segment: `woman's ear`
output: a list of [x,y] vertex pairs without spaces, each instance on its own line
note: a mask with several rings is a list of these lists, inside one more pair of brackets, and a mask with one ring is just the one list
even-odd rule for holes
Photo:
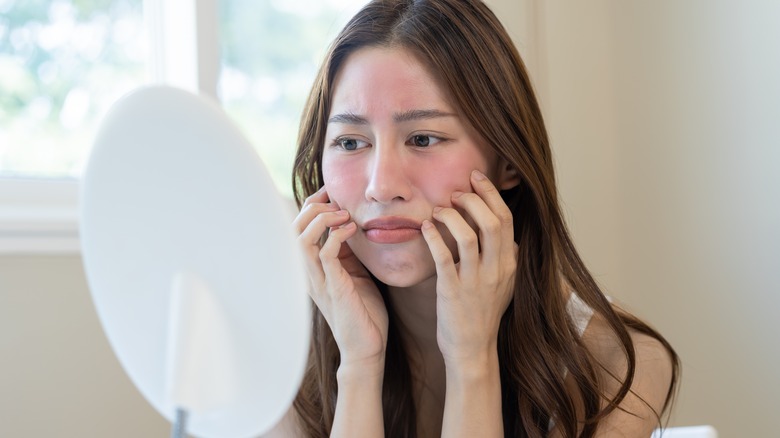
[[499,164],[498,175],[496,182],[496,187],[500,190],[507,190],[516,187],[520,182],[520,174],[518,170],[507,161],[503,159],[501,159]]

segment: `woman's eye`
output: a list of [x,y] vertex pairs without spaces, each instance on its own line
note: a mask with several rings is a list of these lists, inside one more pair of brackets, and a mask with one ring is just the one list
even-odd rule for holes
[[347,151],[353,151],[366,146],[366,142],[362,141],[352,138],[340,138],[335,141],[336,145]]
[[409,140],[409,144],[416,147],[427,147],[437,143],[442,140],[434,136],[422,134],[418,134],[412,136]]

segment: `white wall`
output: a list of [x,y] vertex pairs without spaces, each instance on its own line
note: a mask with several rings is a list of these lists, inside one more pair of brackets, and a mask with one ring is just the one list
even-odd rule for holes
[[53,437],[76,438],[101,437],[163,437],[169,434],[169,424],[149,406],[128,379],[111,350],[99,324],[85,280],[80,257],[70,256],[0,256],[0,437]]
[[780,341],[775,334],[780,303],[780,135],[780,3],[767,1],[659,0],[641,2],[609,1],[570,2],[536,0],[537,31],[534,35],[540,60],[535,73],[557,159],[561,192],[576,241],[591,268],[608,291],[662,331],[682,355],[684,370],[682,389],[673,424],[715,424],[723,436],[769,436],[776,427],[775,413],[780,403]]

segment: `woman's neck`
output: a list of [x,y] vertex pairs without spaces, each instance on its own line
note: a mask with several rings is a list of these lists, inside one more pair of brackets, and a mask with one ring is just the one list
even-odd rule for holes
[[388,294],[400,334],[414,362],[435,355],[441,355],[438,346],[436,335],[436,277],[434,276],[417,285],[406,288],[388,287]]
[[388,288],[388,294],[396,321],[399,333],[403,340],[408,355],[413,382],[413,393],[417,408],[418,432],[419,436],[439,436],[441,431],[441,423],[443,416],[446,382],[444,361],[438,346],[437,337],[436,302],[436,277],[432,278],[411,288]]

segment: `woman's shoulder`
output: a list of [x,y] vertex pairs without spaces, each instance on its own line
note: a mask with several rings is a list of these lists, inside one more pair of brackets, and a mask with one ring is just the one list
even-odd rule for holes
[[[635,430],[637,434],[648,435],[658,423],[660,414],[665,406],[673,380],[674,366],[674,358],[661,340],[647,333],[629,327],[628,332],[632,342],[635,355],[635,366],[629,392],[616,410],[604,419],[599,429],[604,430],[615,428],[620,431]],[[614,397],[626,380],[629,369],[627,357],[624,347],[603,315],[594,313],[582,337],[583,343],[599,364],[597,368],[603,389],[609,398]]]
[[[582,339],[585,346],[598,362],[608,368],[614,375],[625,376],[627,367],[627,359],[624,346],[607,320],[605,316],[591,308],[568,284],[564,283],[564,287],[567,292],[567,312]],[[660,339],[648,333],[637,330],[627,326],[628,331],[635,353],[638,368],[640,363],[659,371],[667,370],[671,373],[673,366],[673,358],[666,346]],[[607,298],[618,315],[627,315],[625,311],[616,306],[611,298]]]
[[[604,316],[597,313],[593,313],[586,328],[582,334],[583,341],[590,352],[605,365],[610,364],[614,367],[626,366],[626,356],[623,346]],[[628,332],[633,344],[638,364],[640,362],[658,365],[667,365],[671,370],[672,358],[663,341],[649,334],[628,327]]]

